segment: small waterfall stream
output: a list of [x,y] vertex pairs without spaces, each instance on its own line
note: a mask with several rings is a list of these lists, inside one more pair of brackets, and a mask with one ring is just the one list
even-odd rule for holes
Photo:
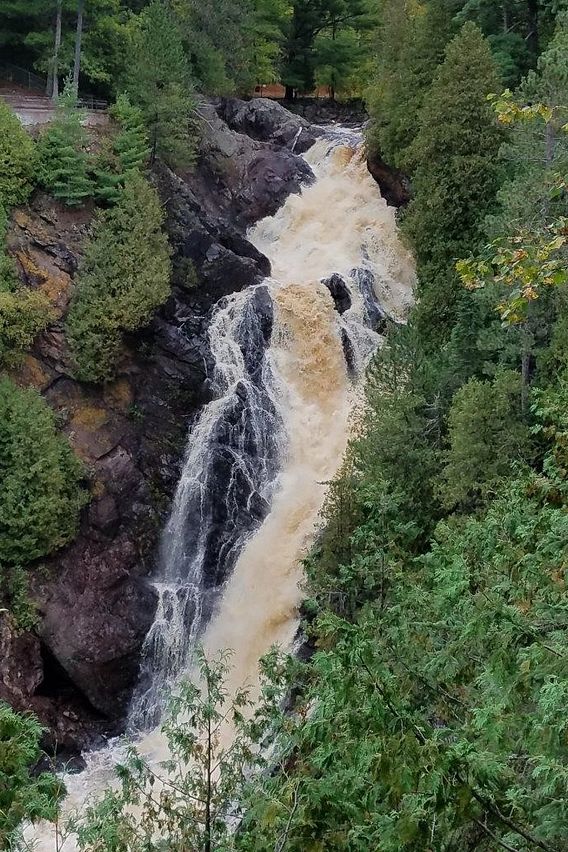
[[[149,760],[163,760],[166,749],[158,727],[167,689],[191,669],[192,651],[198,638],[209,653],[230,647],[234,663],[229,688],[257,684],[258,659],[274,644],[289,646],[297,632],[302,558],[313,541],[327,485],[339,469],[348,440],[353,411],[360,399],[360,381],[367,361],[381,340],[375,326],[384,314],[403,320],[413,294],[414,272],[411,256],[399,243],[393,208],[388,208],[367,171],[359,134],[334,128],[305,155],[316,175],[316,182],[288,200],[275,215],[258,223],[247,236],[272,262],[272,279],[221,301],[214,310],[208,336],[215,365],[211,381],[215,399],[205,407],[189,434],[183,470],[163,538],[155,584],[160,598],[155,619],[145,643],[139,687],[132,699],[130,730],[147,732],[138,745]],[[109,784],[109,767],[119,746],[88,756],[88,770],[70,781],[70,807]],[[38,850],[52,850],[54,842],[40,829]],[[72,839],[63,848],[72,851]]]

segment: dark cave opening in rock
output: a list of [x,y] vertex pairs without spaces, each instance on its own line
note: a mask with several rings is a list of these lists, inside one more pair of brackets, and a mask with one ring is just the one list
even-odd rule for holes
[[95,708],[73,682],[59,661],[45,644],[41,642],[41,654],[43,665],[43,678],[41,683],[35,691],[35,695],[59,700],[63,699],[66,704],[78,706],[89,717],[102,720],[106,718],[100,711]]

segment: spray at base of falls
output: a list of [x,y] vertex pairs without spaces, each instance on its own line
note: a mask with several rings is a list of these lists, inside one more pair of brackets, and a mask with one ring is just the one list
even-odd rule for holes
[[[382,312],[403,321],[412,297],[414,270],[411,257],[398,240],[394,210],[387,207],[367,170],[356,134],[336,129],[315,144],[306,155],[317,179],[299,195],[291,196],[275,215],[258,223],[247,236],[271,261],[273,278],[217,304],[208,334],[216,368],[212,381],[216,398],[205,408],[189,434],[184,467],[162,544],[160,573],[156,578],[160,599],[155,621],[146,641],[140,685],[132,701],[131,729],[156,726],[163,706],[163,689],[191,670],[191,653],[198,636],[208,655],[229,647],[233,653],[229,690],[258,683],[258,659],[275,644],[288,648],[297,632],[302,576],[301,560],[314,540],[327,485],[341,466],[360,389],[356,381],[381,338],[370,326]],[[114,748],[88,756],[87,772],[69,781],[71,807],[110,783]],[[152,762],[167,757],[163,738],[156,727],[141,738],[138,749]],[[342,282],[346,296],[340,314],[325,281],[332,276]],[[45,834],[37,852],[55,848]],[[222,584],[210,619],[211,602],[218,584]],[[223,493],[223,506],[213,498]]]

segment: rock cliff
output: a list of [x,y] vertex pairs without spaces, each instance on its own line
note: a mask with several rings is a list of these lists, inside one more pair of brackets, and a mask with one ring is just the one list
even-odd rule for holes
[[158,163],[151,174],[167,213],[166,225],[173,251],[172,295],[147,328],[126,340],[116,381],[102,388],[83,384],[73,378],[64,332],[65,317],[93,211],[89,208],[71,212],[44,195],[35,195],[29,207],[15,211],[8,243],[26,285],[45,291],[56,311],[56,319],[40,337],[13,376],[20,384],[36,387],[58,414],[59,423],[88,470],[91,500],[84,512],[79,535],[73,543],[32,574],[32,589],[40,617],[36,632],[15,635],[6,617],[0,615],[0,697],[20,710],[32,709],[50,729],[49,743],[71,753],[101,733],[119,729],[138,671],[140,646],[154,615],[155,595],[147,579],[153,568],[157,543],[178,478],[189,425],[209,396],[207,377],[210,369],[207,330],[211,309],[220,297],[260,281],[270,272],[269,262],[246,240],[245,227],[276,210],[290,193],[312,178],[311,170],[295,151],[304,151],[316,138],[308,123],[278,106],[258,100],[247,103],[225,99],[215,104],[203,103],[200,108],[202,135],[199,160],[192,172],[177,175]]

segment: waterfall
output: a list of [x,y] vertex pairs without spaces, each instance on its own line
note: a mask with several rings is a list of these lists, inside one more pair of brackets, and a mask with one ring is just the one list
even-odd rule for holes
[[272,304],[268,286],[260,285],[224,299],[215,307],[208,333],[214,368],[211,383],[215,398],[204,410],[189,435],[185,458],[170,517],[162,538],[159,561],[160,569],[154,583],[159,596],[156,617],[143,645],[140,681],[132,701],[129,723],[132,730],[149,729],[158,723],[168,688],[187,667],[202,624],[208,613],[208,595],[211,586],[216,587],[231,570],[246,538],[267,514],[281,451],[286,439],[278,406],[279,382],[267,345],[273,325]]
[[[403,321],[412,297],[414,274],[412,258],[398,240],[394,210],[386,205],[366,168],[359,134],[335,128],[305,154],[317,179],[299,195],[290,196],[280,211],[253,227],[247,236],[272,262],[272,279],[222,300],[214,309],[208,335],[215,368],[209,378],[214,397],[189,431],[183,469],[162,541],[158,569],[153,579],[159,598],[155,621],[145,641],[139,686],[132,700],[130,731],[152,729],[139,740],[139,748],[149,761],[163,760],[167,752],[158,727],[167,688],[175,687],[176,679],[191,672],[192,651],[199,640],[209,653],[228,648],[234,652],[229,689],[257,684],[258,659],[275,644],[289,648],[297,631],[301,598],[302,560],[317,533],[318,518],[329,482],[339,470],[358,406],[365,365],[379,343],[385,315]],[[112,743],[107,750],[87,756],[88,768],[81,776],[68,778],[70,808],[80,806],[86,795],[108,786],[118,746]],[[34,831],[38,852],[54,848],[50,829]]]
[[340,130],[319,141],[307,156],[318,179],[299,196],[291,196],[278,213],[256,225],[248,238],[271,259],[274,278],[221,301],[215,308],[208,333],[215,367],[211,380],[214,397],[190,432],[183,470],[163,538],[155,586],[159,594],[156,617],[143,648],[140,683],[132,702],[130,725],[135,730],[151,728],[159,722],[167,691],[190,667],[192,652],[206,625],[205,647],[234,649],[236,677],[254,681],[257,658],[275,641],[286,643],[293,632],[299,599],[299,559],[310,541],[327,482],[336,474],[345,447],[357,380],[380,339],[377,333],[386,311],[398,315],[404,309],[412,276],[410,262],[398,243],[392,210],[384,204],[364,164],[357,134]]

